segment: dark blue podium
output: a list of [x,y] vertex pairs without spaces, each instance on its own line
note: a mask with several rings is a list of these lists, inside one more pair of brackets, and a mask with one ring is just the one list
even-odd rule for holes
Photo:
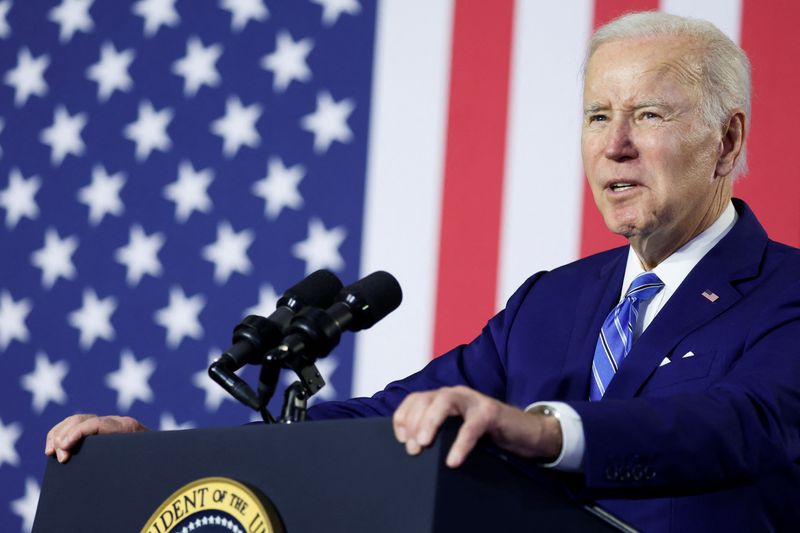
[[513,459],[484,449],[476,450],[460,469],[448,469],[443,462],[455,434],[455,424],[448,424],[431,447],[417,457],[409,457],[393,437],[390,419],[359,419],[270,426],[256,425],[233,428],[144,433],[89,437],[68,464],[48,463],[33,532],[140,531],[154,512],[175,490],[202,477],[223,476],[253,487],[270,500],[287,533],[315,533],[487,531],[620,531],[618,527],[571,500],[559,482],[537,467],[517,468]]

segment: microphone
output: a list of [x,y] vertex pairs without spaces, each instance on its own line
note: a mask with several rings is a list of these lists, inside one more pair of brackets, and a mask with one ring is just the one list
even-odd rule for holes
[[294,315],[303,309],[310,306],[321,307],[330,305],[343,285],[336,275],[326,270],[318,270],[288,289],[278,301],[274,312],[267,318],[256,315],[249,315],[234,328],[232,344],[208,369],[209,376],[240,401],[257,409],[258,400],[255,394],[243,380],[233,373],[246,364],[257,364],[266,352],[281,342]]
[[295,315],[289,326],[287,335],[281,344],[268,354],[280,361],[282,365],[295,371],[312,395],[324,385],[324,381],[313,366],[316,359],[326,356],[338,344],[343,331],[358,331],[369,328],[399,306],[402,300],[402,290],[396,279],[389,272],[377,271],[346,287],[337,295],[334,303],[325,310],[313,307],[305,308]]

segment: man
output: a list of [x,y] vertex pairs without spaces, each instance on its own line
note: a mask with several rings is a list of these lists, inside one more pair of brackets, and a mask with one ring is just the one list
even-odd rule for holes
[[[373,397],[319,405],[310,411],[311,418],[393,415],[396,436],[412,455],[429,445],[446,416],[459,415],[464,420],[446,461],[457,468],[481,436],[487,435],[500,447],[557,469],[579,472],[579,497],[599,499],[602,506],[634,526],[649,531],[722,530],[767,530],[795,523],[800,516],[800,251],[770,241],[745,203],[731,200],[733,178],[742,171],[749,112],[749,65],[744,52],[709,23],[656,13],[628,14],[600,29],[591,41],[585,73],[582,157],[594,198],[610,230],[628,237],[631,247],[608,251],[529,278],[477,339],[438,358],[417,374],[392,384]],[[86,434],[145,429],[133,419],[76,415],[56,426],[48,436],[46,452],[66,461],[73,445]]]

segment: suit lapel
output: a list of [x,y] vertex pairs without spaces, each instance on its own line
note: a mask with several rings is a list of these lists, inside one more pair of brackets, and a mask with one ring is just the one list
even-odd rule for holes
[[605,318],[610,311],[618,302],[625,269],[628,247],[618,248],[618,253],[599,268],[589,284],[588,282],[575,303],[576,314],[559,385],[559,393],[557,397],[569,400],[587,400],[592,358],[600,329]]
[[[717,316],[736,303],[742,297],[733,282],[757,275],[767,240],[766,234],[745,205],[737,203],[737,208],[741,205],[739,220],[730,233],[697,264],[635,344],[606,390],[604,399],[624,399],[633,397],[669,352],[688,334]],[[706,290],[719,296],[713,302],[702,295]]]

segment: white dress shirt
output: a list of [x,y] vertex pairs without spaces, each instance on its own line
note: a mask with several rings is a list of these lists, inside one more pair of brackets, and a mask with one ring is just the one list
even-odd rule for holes
[[[643,333],[698,262],[729,232],[739,218],[734,207],[731,201],[728,206],[713,224],[651,270],[664,282],[664,287],[652,299],[640,302],[639,319],[634,330],[634,342]],[[556,418],[561,426],[563,438],[561,453],[555,461],[544,466],[567,471],[581,471],[585,447],[585,437],[581,419],[577,412],[566,403],[553,401],[531,403],[526,411],[545,404],[557,413]],[[645,271],[633,248],[629,247],[627,263],[619,300],[622,301],[628,288],[635,277]]]

